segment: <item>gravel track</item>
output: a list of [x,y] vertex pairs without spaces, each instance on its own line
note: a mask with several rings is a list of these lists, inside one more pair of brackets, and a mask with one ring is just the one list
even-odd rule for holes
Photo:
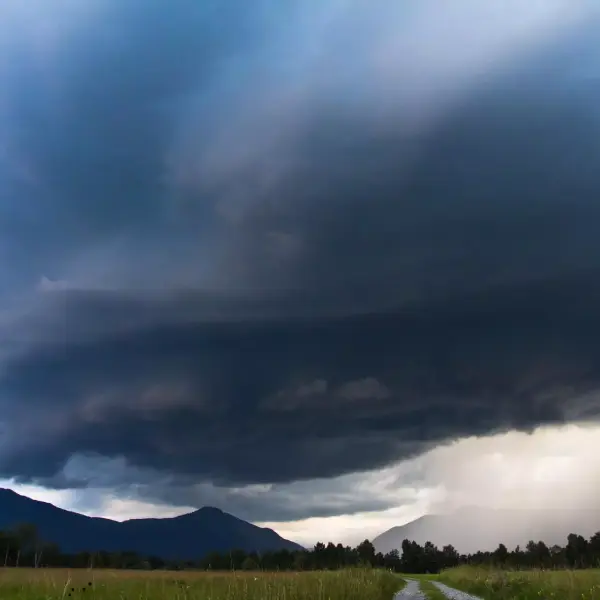
[[399,592],[394,596],[394,600],[427,600],[426,597],[420,589],[420,583],[416,580],[406,579],[406,586]]
[[[427,600],[427,596],[421,591],[419,581],[410,579],[406,579],[406,586],[399,592],[395,595],[394,600]],[[450,600],[482,600],[479,598],[441,583],[433,581],[432,583]]]

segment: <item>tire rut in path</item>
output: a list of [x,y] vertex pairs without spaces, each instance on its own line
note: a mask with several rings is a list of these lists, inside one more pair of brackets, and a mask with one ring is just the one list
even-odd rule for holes
[[419,581],[410,579],[406,579],[406,584],[404,588],[394,596],[394,600],[427,600],[425,595],[420,589],[420,585]]

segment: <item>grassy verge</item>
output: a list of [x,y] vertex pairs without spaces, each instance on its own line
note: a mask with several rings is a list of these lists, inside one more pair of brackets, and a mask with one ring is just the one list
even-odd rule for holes
[[405,586],[406,585],[406,581],[400,577],[396,575],[394,575],[395,584],[393,595],[397,593],[402,590]]
[[600,600],[600,570],[586,570],[570,571],[566,570],[554,571],[508,571],[467,567],[461,567],[443,572],[439,577],[440,581],[450,586],[478,596],[486,600],[552,600]]
[[220,573],[192,572],[176,573],[158,572],[65,570],[57,569],[0,569],[0,599],[5,600],[81,600],[87,598],[91,600],[191,600],[344,600],[390,600],[402,586],[402,579],[386,571],[368,570],[352,570],[332,572],[290,573]]
[[421,589],[428,599],[429,600],[447,600],[446,596],[439,590],[437,589],[429,579],[421,578],[420,583]]

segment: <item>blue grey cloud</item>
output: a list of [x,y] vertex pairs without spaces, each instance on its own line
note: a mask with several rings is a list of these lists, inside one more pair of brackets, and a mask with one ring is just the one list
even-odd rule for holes
[[0,216],[1,329],[2,475],[55,486],[92,485],[64,468],[80,455],[124,459],[131,469],[114,473],[113,486],[132,485],[142,471],[170,486],[148,485],[148,493],[172,502],[198,481],[230,486],[334,477],[385,465],[459,436],[598,417],[595,393],[600,375],[597,343],[599,146],[597,9],[585,3],[535,3],[511,12],[496,3],[467,2],[434,8],[434,3],[385,3],[372,8],[357,2],[222,3],[90,2],[85,9],[66,0],[50,15],[11,3],[0,13],[3,62],[0,66]]

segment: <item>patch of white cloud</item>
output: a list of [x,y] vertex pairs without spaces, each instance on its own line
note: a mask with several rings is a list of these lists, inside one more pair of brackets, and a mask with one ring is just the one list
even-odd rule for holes
[[45,292],[62,291],[69,290],[71,286],[68,281],[59,279],[54,280],[49,278],[45,276],[42,276],[39,281],[37,286],[37,290],[41,292]]
[[194,511],[195,507],[180,507],[163,504],[148,502],[137,499],[131,499],[115,497],[110,497],[105,499],[100,510],[97,509],[89,512],[83,511],[83,514],[87,514],[90,516],[98,516],[120,521],[131,519],[148,518],[171,518]]
[[0,487],[10,489],[21,495],[40,501],[49,503],[66,510],[72,510],[88,516],[101,517],[119,521],[138,518],[168,518],[191,512],[196,509],[185,506],[175,506],[153,502],[148,502],[134,498],[123,497],[105,489],[97,488],[57,490],[47,489],[38,486],[27,484],[23,484],[10,480],[0,480]]

